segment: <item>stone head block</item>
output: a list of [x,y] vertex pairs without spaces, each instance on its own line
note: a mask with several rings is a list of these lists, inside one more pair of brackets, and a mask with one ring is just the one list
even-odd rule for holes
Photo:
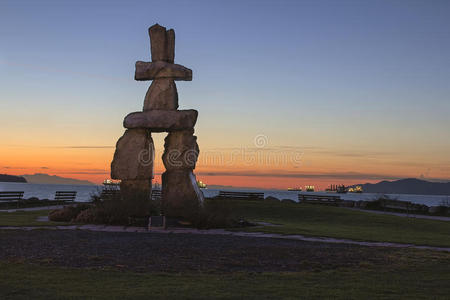
[[148,29],[149,34],[150,38],[152,62],[160,61],[164,61],[172,63],[174,62],[175,50],[175,33],[173,29],[168,30],[164,27],[159,25],[160,24],[155,24]]

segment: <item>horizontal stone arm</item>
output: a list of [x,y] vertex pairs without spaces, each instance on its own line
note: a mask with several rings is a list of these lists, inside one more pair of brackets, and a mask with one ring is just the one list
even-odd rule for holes
[[135,76],[135,80],[140,81],[152,80],[157,79],[166,78],[175,80],[192,81],[192,70],[185,67],[181,65],[168,63],[163,61],[149,62],[137,61],[135,67],[136,65]]
[[152,132],[168,132],[193,129],[197,120],[198,112],[195,110],[151,110],[143,112],[137,112],[131,113],[125,117],[123,126],[128,129],[143,128],[150,130]]

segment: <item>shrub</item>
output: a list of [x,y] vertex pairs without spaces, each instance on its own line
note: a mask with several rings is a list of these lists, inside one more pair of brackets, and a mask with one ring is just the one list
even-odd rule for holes
[[104,223],[104,221],[105,217],[103,212],[97,207],[93,206],[80,212],[73,220],[73,222],[80,223]]
[[279,203],[281,201],[277,198],[272,196],[269,196],[264,199],[265,202]]
[[396,198],[392,198],[387,195],[379,195],[378,197],[371,201],[367,201],[365,208],[368,209],[377,210],[381,210],[385,207],[384,206],[385,201],[395,201],[399,200]]
[[90,204],[77,204],[79,205],[71,206],[66,206],[61,209],[56,210],[52,210],[49,214],[49,219],[50,221],[61,222],[70,222],[74,220],[80,212],[89,208],[90,208]]

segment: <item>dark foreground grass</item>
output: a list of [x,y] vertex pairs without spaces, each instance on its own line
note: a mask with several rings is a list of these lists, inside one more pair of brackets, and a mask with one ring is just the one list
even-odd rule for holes
[[424,245],[450,247],[450,222],[432,220],[373,214],[361,211],[357,211],[336,207],[300,204],[254,201],[242,201],[230,200],[227,205],[231,206],[235,216],[239,216],[251,220],[268,222],[282,225],[280,226],[249,227],[244,230],[284,234],[299,234],[311,236],[319,236],[369,241],[407,243]]
[[394,265],[382,266],[361,265],[357,267],[322,271],[312,271],[285,273],[243,273],[213,274],[190,272],[192,273],[137,273],[128,271],[83,269],[50,267],[16,263],[0,263],[0,299],[66,299],[70,298],[117,299],[134,299],[138,298],[153,299],[169,298],[174,299],[224,299],[237,298],[260,299],[321,299],[325,298],[346,299],[392,299],[397,298],[410,299],[447,299],[450,292],[450,277],[448,255],[439,253],[425,254],[420,260],[407,258],[399,259]]

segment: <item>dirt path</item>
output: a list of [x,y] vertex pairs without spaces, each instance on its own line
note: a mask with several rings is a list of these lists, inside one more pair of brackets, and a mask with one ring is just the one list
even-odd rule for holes
[[[129,232],[104,232],[85,230],[36,230],[30,231],[0,230],[0,262],[21,262],[44,265],[81,268],[112,268],[142,272],[217,272],[221,274],[229,272],[295,272],[309,270],[329,270],[344,267],[375,265],[381,266],[392,265],[396,257],[406,254],[401,248],[381,248],[344,244],[318,243],[285,239],[262,238],[224,234],[215,235],[184,233],[174,233],[170,234],[154,232],[145,233]],[[424,254],[408,252],[419,257]]]
[[450,248],[397,243],[385,242],[378,242],[360,241],[345,239],[341,239],[325,237],[313,237],[301,235],[287,235],[256,232],[234,232],[221,229],[215,229],[203,230],[188,228],[177,228],[161,229],[157,228],[148,230],[142,227],[108,226],[110,225],[70,225],[68,226],[43,226],[5,227],[0,227],[0,230],[22,230],[27,231],[39,229],[68,230],[84,230],[98,232],[124,232],[147,233],[181,234],[210,235],[223,235],[243,237],[264,238],[270,238],[288,240],[294,240],[312,242],[357,245],[361,246],[374,247],[405,248],[423,249],[428,250],[450,252]]

